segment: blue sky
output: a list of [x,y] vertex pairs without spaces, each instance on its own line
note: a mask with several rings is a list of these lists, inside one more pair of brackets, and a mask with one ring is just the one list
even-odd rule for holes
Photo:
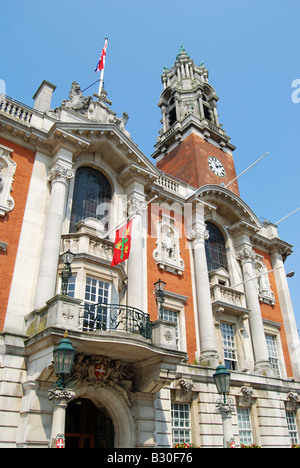
[[[150,0],[107,1],[99,0],[53,0],[46,2],[36,0],[2,2],[0,9],[3,20],[1,24],[0,79],[5,81],[7,94],[29,105],[33,105],[32,97],[44,78],[57,85],[52,108],[68,97],[71,83],[77,80],[83,90],[97,79],[94,72],[105,38],[109,38],[105,76],[105,87],[113,104],[112,108],[120,117],[125,110],[130,118],[127,127],[134,140],[148,157],[153,153],[161,117],[157,104],[162,88],[160,77],[164,66],[172,67],[182,40],[186,50],[196,63],[204,62],[209,71],[209,79],[220,99],[218,105],[220,120],[236,149],[234,155],[238,175],[267,151],[270,155],[239,180],[241,196],[259,217],[276,222],[300,206],[299,185],[299,138],[300,104],[292,102],[292,82],[300,78],[299,56],[300,30],[299,26],[300,0],[252,0],[248,2],[241,0]],[[286,260],[286,271],[294,270],[296,274],[289,281],[297,322],[300,329],[300,290],[299,286],[300,239],[300,211],[279,224],[279,233],[282,239],[294,245],[294,254]],[[95,85],[87,94],[98,91]]]

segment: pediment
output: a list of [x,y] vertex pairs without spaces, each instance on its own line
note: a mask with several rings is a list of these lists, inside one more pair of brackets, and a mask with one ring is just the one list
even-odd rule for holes
[[140,170],[142,175],[152,178],[158,178],[160,173],[150,160],[142,153],[132,139],[126,136],[123,131],[119,129],[117,125],[113,124],[94,124],[90,122],[86,124],[81,123],[59,124],[59,127],[79,138],[83,139],[87,143],[86,148],[75,158],[78,159],[92,153],[100,155],[103,160],[113,168],[117,175],[123,174],[126,169],[130,167],[134,167]]
[[200,188],[193,194],[193,198],[197,198],[215,207],[217,212],[228,222],[228,225],[238,225],[242,223],[246,224],[253,233],[259,231],[262,227],[258,218],[248,205],[236,194],[229,190],[217,185],[207,185]]

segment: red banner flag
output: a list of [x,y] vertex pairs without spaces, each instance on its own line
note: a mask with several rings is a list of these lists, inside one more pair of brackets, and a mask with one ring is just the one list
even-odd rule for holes
[[111,265],[114,266],[128,259],[130,253],[131,243],[132,219],[124,226],[116,231],[113,259]]

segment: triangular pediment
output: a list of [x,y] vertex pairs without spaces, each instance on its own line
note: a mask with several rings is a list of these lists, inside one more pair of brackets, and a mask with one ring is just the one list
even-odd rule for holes
[[84,159],[86,155],[94,154],[104,161],[113,168],[117,176],[125,172],[127,168],[136,168],[137,172],[140,168],[141,175],[152,179],[159,177],[160,172],[152,162],[142,153],[134,142],[115,124],[81,123],[73,123],[61,123],[57,124],[60,129],[81,139],[86,143],[82,151],[77,155],[76,159],[80,158]]

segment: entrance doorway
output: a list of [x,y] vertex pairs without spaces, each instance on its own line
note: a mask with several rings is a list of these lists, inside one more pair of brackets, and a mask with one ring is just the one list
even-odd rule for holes
[[68,405],[66,413],[66,429],[65,433],[66,443],[66,448],[114,448],[114,428],[113,423],[108,413],[104,407],[96,407],[93,402],[87,399],[76,399],[71,401]]

